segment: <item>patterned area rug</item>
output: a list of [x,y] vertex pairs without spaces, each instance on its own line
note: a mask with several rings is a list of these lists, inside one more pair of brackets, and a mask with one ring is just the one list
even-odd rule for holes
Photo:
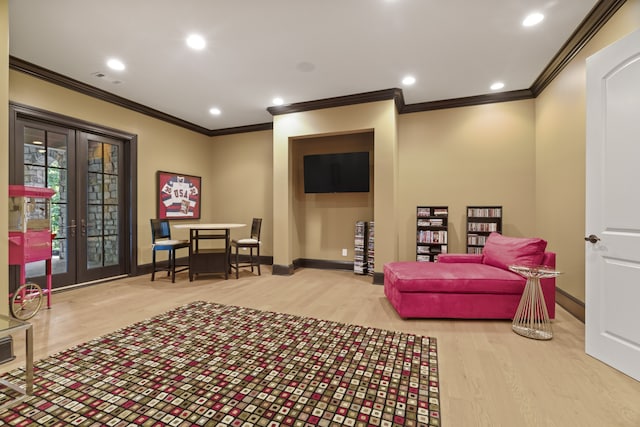
[[[36,362],[34,396],[0,413],[0,422],[13,426],[267,426],[440,426],[438,367],[436,339],[397,332],[206,302],[194,302]],[[2,376],[10,380],[23,377],[24,370],[18,369]],[[0,403],[7,399],[7,390],[1,390]]]

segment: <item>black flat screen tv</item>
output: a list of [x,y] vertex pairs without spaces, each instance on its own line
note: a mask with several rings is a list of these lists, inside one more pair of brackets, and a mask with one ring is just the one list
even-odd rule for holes
[[352,192],[369,192],[369,152],[352,152],[346,153],[305,155],[303,159],[304,163],[304,193],[329,193]]

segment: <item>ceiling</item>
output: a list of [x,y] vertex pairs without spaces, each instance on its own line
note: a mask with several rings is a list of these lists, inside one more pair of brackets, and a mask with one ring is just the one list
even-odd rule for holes
[[[272,115],[268,110],[274,97],[281,97],[286,105],[398,88],[406,105],[418,104],[491,94],[490,85],[498,80],[504,82],[503,94],[530,88],[598,2],[594,0],[252,0],[9,0],[10,52],[12,60],[32,64],[98,90],[208,131],[272,123]],[[205,38],[206,47],[198,52],[187,47],[184,39],[194,32]],[[521,21],[534,10],[546,15],[538,26],[524,27]],[[105,61],[115,57],[127,65],[123,71],[110,70]],[[412,86],[402,86],[404,76],[413,75],[417,81]],[[210,115],[210,108],[219,108],[220,115]]]

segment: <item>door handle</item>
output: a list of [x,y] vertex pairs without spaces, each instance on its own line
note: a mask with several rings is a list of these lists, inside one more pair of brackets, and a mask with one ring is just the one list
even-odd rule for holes
[[593,244],[597,243],[599,240],[600,242],[600,238],[593,234],[592,234],[587,237],[584,238],[584,240],[589,242]]
[[84,219],[81,219],[81,235],[84,236],[86,235],[86,223]]
[[75,220],[71,220],[71,225],[66,227],[69,229],[70,229],[70,237],[75,237],[76,231],[76,226],[77,228],[76,222]]

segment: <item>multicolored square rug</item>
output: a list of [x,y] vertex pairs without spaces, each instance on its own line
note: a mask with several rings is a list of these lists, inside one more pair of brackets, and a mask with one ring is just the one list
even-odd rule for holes
[[[13,426],[268,426],[440,426],[439,391],[436,339],[428,337],[252,309],[198,301],[130,326],[36,362],[34,396],[0,412],[0,423]],[[24,370],[18,369],[2,376],[10,381],[23,378]],[[7,390],[1,390],[0,404],[7,399]]]

